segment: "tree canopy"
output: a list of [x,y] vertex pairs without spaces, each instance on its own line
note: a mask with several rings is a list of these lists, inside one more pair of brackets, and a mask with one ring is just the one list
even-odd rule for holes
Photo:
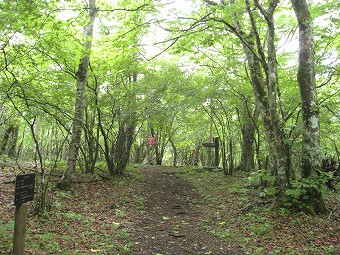
[[[69,185],[79,173],[107,173],[111,175],[122,175],[127,164],[137,163],[212,166],[213,151],[202,147],[202,143],[212,142],[214,137],[220,137],[220,165],[226,175],[238,171],[257,174],[269,195],[275,194],[279,203],[292,206],[297,204],[312,213],[323,213],[322,184],[331,174],[322,172],[322,160],[330,156],[340,158],[340,141],[336,134],[340,129],[339,74],[339,14],[340,3],[336,1],[268,1],[252,0],[214,1],[210,0],[194,1],[107,1],[103,0],[75,1],[4,1],[0,2],[1,47],[0,68],[0,122],[1,154],[21,160],[33,160],[40,173],[59,170]],[[157,137],[157,145],[149,145],[147,137]]]

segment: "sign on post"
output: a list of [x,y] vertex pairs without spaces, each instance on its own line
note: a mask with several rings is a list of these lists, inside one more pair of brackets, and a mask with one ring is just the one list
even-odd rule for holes
[[25,236],[26,232],[27,212],[27,202],[32,201],[34,198],[35,174],[23,174],[16,177],[15,187],[14,204],[16,206],[15,211],[14,237],[13,244],[13,255],[24,255],[25,249]]
[[34,198],[35,175],[34,173],[32,174],[28,174],[18,175],[16,178],[15,187],[14,206],[18,206],[22,204],[33,200]]
[[202,145],[205,147],[215,147],[215,143],[203,143]]
[[147,141],[149,145],[156,145],[157,143],[157,138],[155,137],[148,137]]
[[207,148],[215,148],[215,167],[218,167],[219,165],[219,137],[216,137],[214,138],[212,143],[203,143],[202,145]]

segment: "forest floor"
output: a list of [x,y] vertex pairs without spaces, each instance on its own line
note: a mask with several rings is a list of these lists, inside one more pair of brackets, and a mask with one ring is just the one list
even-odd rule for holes
[[[159,255],[174,254],[214,254],[218,255],[241,254],[340,254],[340,204],[339,193],[331,192],[325,194],[325,199],[330,211],[328,215],[315,217],[299,213],[292,213],[284,209],[276,209],[271,198],[260,198],[260,190],[249,188],[247,178],[242,176],[225,176],[219,171],[203,171],[196,168],[178,168],[147,166],[131,166],[123,177],[103,181],[92,176],[83,176],[72,192],[53,191],[52,210],[43,214],[40,219],[32,215],[34,203],[29,203],[29,214],[26,239],[26,254],[129,254],[133,255],[142,254]],[[11,254],[14,222],[14,208],[13,204],[14,184],[10,182],[14,177],[12,168],[0,167],[0,254]]]

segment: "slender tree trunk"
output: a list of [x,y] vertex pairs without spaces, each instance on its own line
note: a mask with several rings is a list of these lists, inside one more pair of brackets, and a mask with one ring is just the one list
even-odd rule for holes
[[175,144],[171,138],[169,138],[169,141],[172,147],[173,151],[173,166],[176,167],[177,165],[177,154],[178,154],[176,145]]
[[93,29],[96,14],[98,10],[95,5],[95,0],[89,0],[88,5],[88,15],[90,19],[89,22],[85,28],[85,48],[84,55],[81,60],[76,74],[77,80],[77,88],[76,95],[75,110],[74,117],[72,125],[72,134],[71,141],[69,147],[67,164],[64,179],[60,184],[59,187],[63,189],[70,189],[72,181],[72,174],[74,174],[78,155],[81,138],[83,124],[85,103],[86,99],[86,90],[87,76],[89,64],[91,45],[92,47]]
[[[247,56],[248,64],[251,76],[252,83],[257,105],[262,116],[265,128],[267,140],[271,152],[270,165],[272,174],[276,176],[276,185],[278,189],[278,201],[281,202],[288,184],[287,175],[289,171],[287,164],[287,152],[285,151],[284,140],[283,124],[278,121],[277,104],[276,106],[277,98],[276,92],[278,88],[277,68],[276,59],[275,36],[275,29],[273,19],[274,11],[278,3],[278,0],[270,0],[268,9],[266,10],[259,4],[257,0],[254,0],[254,4],[259,10],[266,21],[268,29],[268,43],[267,58],[262,47],[258,29],[248,0],[246,0],[247,10],[251,21],[254,38],[249,40],[248,39],[248,44],[244,44],[244,49]],[[265,80],[263,76],[263,71],[265,75]],[[258,54],[254,54],[254,52],[258,52]]]
[[256,108],[252,114],[248,107],[246,103],[244,106],[244,110],[242,114],[243,118],[240,115],[241,121],[242,140],[241,151],[241,159],[240,164],[234,169],[237,170],[250,171],[254,169],[255,168],[254,155],[254,150],[255,152],[254,146],[256,126],[257,120],[258,122],[259,112]]
[[[98,157],[99,147],[98,143],[99,139],[99,132],[100,132],[99,128],[95,129],[95,124],[97,120],[96,111],[96,110],[98,103],[98,97],[97,88],[94,88],[95,93],[95,104],[94,106],[87,106],[85,110],[85,122],[86,128],[85,126],[84,131],[85,143],[83,151],[85,168],[85,173],[94,173],[95,165]],[[88,109],[91,108],[92,107],[92,109]]]
[[231,137],[229,139],[229,158],[228,156],[229,160],[229,175],[233,175],[234,171],[234,164],[233,149],[233,141]]
[[197,141],[195,145],[195,147],[193,151],[192,152],[191,161],[191,165],[196,166],[200,165],[199,164],[199,160],[200,162],[199,158],[201,146],[201,142],[199,141]]
[[0,154],[2,154],[6,152],[7,145],[9,140],[9,138],[13,130],[14,127],[11,123],[10,125],[5,131],[1,144],[0,150]]
[[[284,140],[283,123],[279,123],[277,115],[277,108],[276,103],[277,97],[276,92],[278,88],[276,64],[275,32],[274,28],[273,15],[279,0],[273,0],[267,1],[268,8],[266,9],[260,4],[258,0],[254,0],[254,4],[266,21],[268,29],[267,47],[267,55],[266,57],[259,31],[254,14],[255,12],[249,0],[245,0],[246,8],[250,19],[251,29],[248,35],[244,32],[240,24],[237,20],[239,19],[238,14],[234,14],[235,18],[234,25],[229,24],[227,20],[223,20],[223,23],[227,25],[227,29],[231,31],[240,39],[246,56],[254,94],[259,111],[263,120],[267,140],[270,150],[271,155],[270,159],[271,171],[277,177],[276,181],[276,185],[278,189],[278,201],[282,200],[288,183],[287,176],[287,172],[289,172],[289,166],[287,166],[287,152],[285,151]],[[217,6],[217,3],[209,0],[203,0],[208,4]],[[221,1],[222,8],[226,8],[226,1]],[[230,0],[230,4],[234,4],[234,0]]]
[[135,156],[134,159],[134,163],[138,164],[142,164],[146,156],[146,144],[144,140],[141,144],[135,144],[134,147]]
[[160,131],[157,132],[157,144],[155,148],[156,158],[156,165],[162,165],[163,160],[166,147],[169,141],[169,140],[167,137],[166,129],[165,128],[161,128]]
[[[299,65],[297,77],[300,89],[303,125],[302,140],[302,177],[304,178],[317,179],[317,171],[320,170],[321,160],[320,139],[319,118],[319,114],[316,89],[315,72],[314,45],[313,24],[306,0],[291,0],[298,22],[299,30]],[[327,209],[324,202],[320,191],[311,187],[306,194],[309,198],[303,199],[308,209],[312,213],[326,213]]]
[[[212,149],[211,147],[207,147],[207,166],[209,167],[213,165]],[[210,143],[212,143],[213,139],[213,123],[211,120],[210,125],[209,142]],[[213,116],[213,114],[210,115]]]
[[134,131],[135,127],[134,123],[134,119],[130,120],[125,120],[125,123],[121,123],[119,128],[118,135],[115,146],[114,145],[115,151],[112,152],[113,156],[113,162],[112,162],[115,167],[114,175],[116,175],[121,176],[127,165],[129,161],[131,149],[133,143],[134,135]]
[[16,157],[17,155],[16,149],[18,140],[19,128],[19,126],[17,125],[15,125],[12,132],[10,141],[8,151],[8,155],[11,157]]

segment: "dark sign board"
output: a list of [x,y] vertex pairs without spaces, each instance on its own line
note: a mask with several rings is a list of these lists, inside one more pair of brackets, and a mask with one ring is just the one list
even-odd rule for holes
[[15,192],[14,201],[14,205],[17,206],[22,204],[33,200],[34,196],[35,179],[35,175],[34,173],[32,174],[25,174],[16,176]]
[[205,147],[215,147],[215,143],[203,143],[202,145]]

